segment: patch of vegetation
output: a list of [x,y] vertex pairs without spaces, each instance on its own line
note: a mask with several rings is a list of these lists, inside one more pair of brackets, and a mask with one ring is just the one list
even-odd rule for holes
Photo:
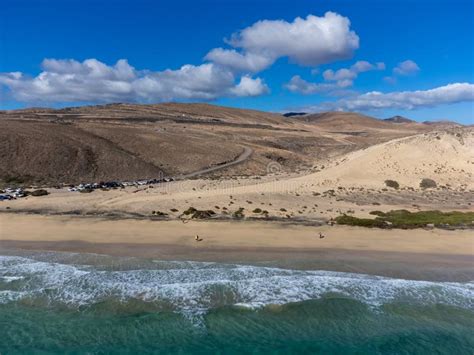
[[170,211],[173,212],[178,212],[178,209],[174,208],[171,208]]
[[241,219],[245,217],[244,212],[243,214],[244,208],[240,207],[237,211],[234,211],[232,215],[234,218]]
[[191,219],[205,219],[210,218],[216,214],[213,210],[199,210],[193,207],[189,207],[188,209],[183,212],[183,215],[190,216]]
[[280,208],[280,211],[282,212],[286,212],[288,211],[284,208]]
[[168,214],[160,211],[152,211],[152,215],[164,217],[164,216],[168,216]]
[[194,213],[196,211],[197,211],[194,207],[190,207],[182,213],[185,215],[190,215]]
[[377,219],[363,218],[359,218],[351,216],[345,215],[345,214],[335,218],[336,224],[355,226],[369,227],[371,228],[375,227],[382,228],[386,228],[387,224],[383,221]]
[[437,187],[437,183],[433,180],[428,178],[423,178],[420,183],[420,187],[424,189],[429,188],[435,188]]
[[254,209],[252,212],[255,213],[258,213],[256,214],[262,213],[262,210],[259,208]]
[[412,212],[405,210],[393,210],[388,212],[374,211],[370,212],[370,214],[378,216],[374,219],[366,218],[359,218],[351,216],[343,215],[337,217],[335,221],[339,224],[361,226],[368,227],[409,229],[425,227],[429,225],[433,225],[437,227],[444,227],[448,226],[453,227],[466,226],[468,225],[473,226],[474,216],[474,212],[461,212],[455,211],[451,212],[431,211],[422,211]]
[[373,211],[369,212],[369,214],[379,216],[384,216],[385,214],[384,212],[376,210],[377,211]]
[[192,219],[206,219],[210,218],[215,215],[215,212],[212,210],[196,210],[191,216]]
[[400,186],[398,182],[394,180],[387,179],[386,181],[385,179],[385,184],[388,188],[389,187],[396,189],[399,189]]
[[29,193],[29,195],[34,196],[45,196],[49,194],[47,191],[43,189],[38,189],[40,190],[35,190]]

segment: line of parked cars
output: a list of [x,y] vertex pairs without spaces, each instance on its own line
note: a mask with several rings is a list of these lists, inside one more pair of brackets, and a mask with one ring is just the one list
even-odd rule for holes
[[13,200],[19,198],[25,197],[26,195],[25,191],[21,188],[6,188],[0,195],[0,201],[9,200]]
[[122,188],[130,186],[139,186],[155,184],[173,181],[173,178],[165,178],[161,179],[153,179],[132,181],[122,182],[111,181],[107,182],[103,182],[88,184],[70,185],[67,191],[73,192],[90,191],[98,189],[113,189]]
[[[163,183],[173,181],[175,180],[172,178],[164,178],[160,179],[153,179],[122,182],[111,181],[107,182],[102,182],[89,184],[69,185],[68,191],[73,192],[91,192],[97,189],[111,189],[124,188],[130,186],[139,186]],[[12,200],[25,197],[30,194],[34,196],[42,196],[48,194],[46,190],[26,191],[21,188],[6,188],[4,191],[0,190],[0,201],[5,201]],[[56,188],[60,188],[59,186]]]

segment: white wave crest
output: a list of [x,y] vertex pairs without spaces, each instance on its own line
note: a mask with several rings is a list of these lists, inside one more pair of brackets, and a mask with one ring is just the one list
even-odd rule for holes
[[238,305],[253,308],[274,304],[283,304],[321,298],[328,294],[334,294],[355,299],[372,306],[378,306],[391,302],[404,302],[428,304],[447,304],[474,310],[474,283],[466,283],[417,281],[339,272],[296,270],[252,266],[191,262],[156,262],[154,268],[125,270],[107,269],[89,265],[77,265],[40,261],[30,258],[11,256],[0,256],[0,303],[6,303],[23,299],[45,299],[49,302],[57,302],[74,306],[93,304],[111,298],[123,301],[134,299],[157,303],[174,310],[195,313],[202,312],[212,308],[230,305]]

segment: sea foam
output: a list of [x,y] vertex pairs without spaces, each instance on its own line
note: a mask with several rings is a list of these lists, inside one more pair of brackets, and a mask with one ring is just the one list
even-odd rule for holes
[[446,304],[474,310],[474,283],[439,282],[406,280],[369,275],[339,272],[304,270],[294,270],[266,267],[230,264],[177,261],[173,262],[157,261],[148,264],[146,268],[118,267],[119,263],[109,263],[105,266],[46,261],[31,257],[9,256],[0,256],[0,303],[5,303],[37,299],[50,304],[62,304],[72,307],[92,305],[105,300],[114,299],[124,302],[135,300],[154,303],[165,308],[188,313],[201,313],[213,308],[228,306],[244,306],[250,308],[257,308],[269,305],[278,305],[315,299],[328,296],[351,298],[375,307],[392,302],[401,302],[425,304]]

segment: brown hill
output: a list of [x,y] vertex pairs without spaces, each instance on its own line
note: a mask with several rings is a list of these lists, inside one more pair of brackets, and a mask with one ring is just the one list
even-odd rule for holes
[[[394,129],[393,121],[387,121],[378,119],[357,113],[351,112],[325,112],[321,113],[311,114],[294,118],[296,119],[309,124],[313,124],[322,127],[328,127],[331,129],[340,129],[344,130],[357,129]],[[402,122],[407,124],[412,122]],[[413,123],[415,125],[419,124]]]
[[172,175],[187,173],[231,161],[241,154],[245,145],[253,151],[252,157],[243,163],[215,174],[266,174],[269,163],[275,163],[284,171],[293,171],[312,166],[316,161],[396,138],[415,134],[431,129],[425,124],[396,124],[353,113],[329,113],[288,118],[273,113],[216,106],[205,104],[187,104],[169,103],[153,105],[116,104],[58,109],[30,109],[0,112],[1,127],[0,134],[0,179],[4,182],[21,181],[47,183],[71,183],[107,180],[124,180],[159,177],[161,173]]

